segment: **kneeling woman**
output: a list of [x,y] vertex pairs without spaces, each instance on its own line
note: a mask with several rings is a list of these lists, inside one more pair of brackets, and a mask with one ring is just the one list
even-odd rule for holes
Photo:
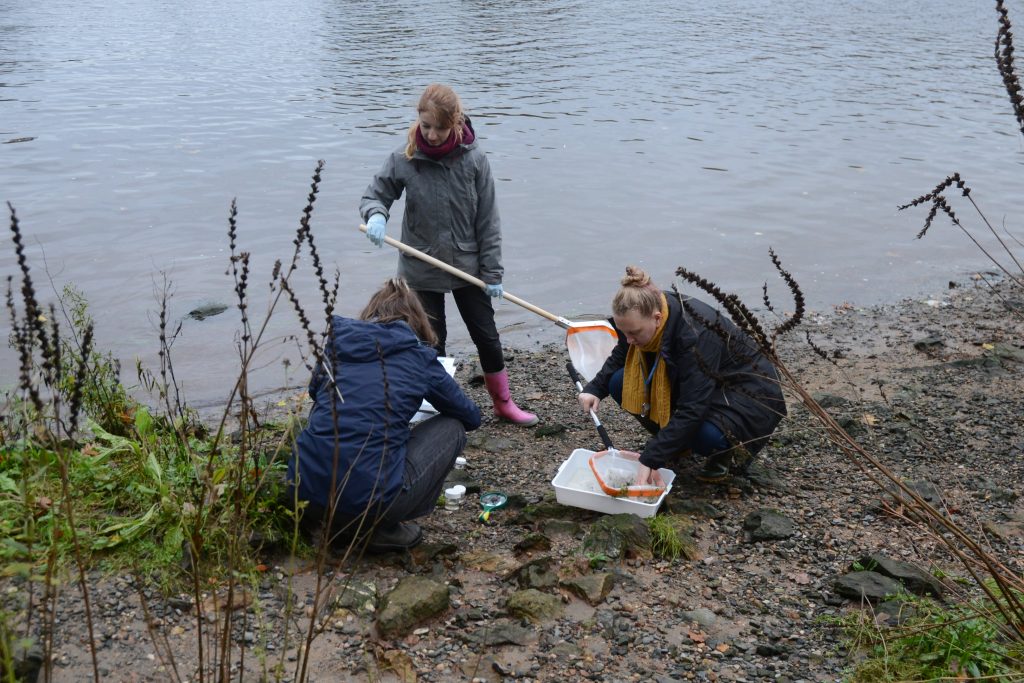
[[[368,547],[372,551],[400,550],[415,546],[423,537],[419,526],[409,521],[433,511],[445,479],[466,442],[465,432],[480,426],[480,411],[438,362],[431,325],[417,296],[402,279],[391,279],[372,297],[357,320],[334,315],[327,357],[333,360],[333,381],[318,367],[308,390],[314,402],[307,426],[299,436],[288,469],[299,499],[308,502],[303,518],[304,526],[331,521],[332,533],[352,537],[370,533]],[[410,428],[409,423],[425,398],[441,413]]]
[[[676,293],[660,291],[643,270],[630,266],[612,303],[614,324],[620,340],[599,372],[578,397],[584,411],[597,410],[602,398],[611,395],[653,434],[640,455],[641,471],[639,484],[661,483],[657,470],[689,450],[707,458],[698,478],[712,483],[728,478],[731,466],[744,466],[763,446],[787,410],[774,366],[759,352],[754,342],[726,317],[698,299],[684,297],[690,312],[681,305]],[[706,324],[717,325],[720,331],[711,330]]]

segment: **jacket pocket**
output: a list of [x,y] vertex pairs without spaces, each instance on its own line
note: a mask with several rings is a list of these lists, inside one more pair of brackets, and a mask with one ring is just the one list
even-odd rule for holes
[[454,265],[457,268],[475,276],[479,271],[479,244],[475,241],[455,240]]

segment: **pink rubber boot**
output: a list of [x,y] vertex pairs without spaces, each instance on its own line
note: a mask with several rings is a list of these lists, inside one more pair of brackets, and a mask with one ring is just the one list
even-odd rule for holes
[[495,373],[485,373],[485,382],[488,392],[492,399],[494,407],[494,414],[498,417],[518,425],[529,426],[537,424],[539,420],[536,415],[522,410],[517,406],[511,398],[507,371],[504,369]]

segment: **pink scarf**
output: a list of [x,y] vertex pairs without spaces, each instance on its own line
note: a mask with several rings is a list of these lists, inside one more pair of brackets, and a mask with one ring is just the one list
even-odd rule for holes
[[416,126],[415,137],[417,148],[428,157],[434,160],[439,160],[448,154],[460,144],[471,144],[475,139],[475,134],[467,117],[463,124],[461,141],[458,140],[453,129],[445,141],[439,145],[435,146],[430,145],[423,136],[420,127]]

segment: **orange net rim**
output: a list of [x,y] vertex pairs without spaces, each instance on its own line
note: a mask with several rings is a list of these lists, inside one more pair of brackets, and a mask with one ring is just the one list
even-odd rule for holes
[[590,456],[589,463],[591,469],[599,485],[604,493],[612,497],[648,497],[652,498],[661,496],[665,492],[667,487],[660,487],[649,485],[640,486],[636,485],[621,487],[613,487],[608,485],[603,479],[595,464],[596,459],[607,455],[608,451],[601,451]]

